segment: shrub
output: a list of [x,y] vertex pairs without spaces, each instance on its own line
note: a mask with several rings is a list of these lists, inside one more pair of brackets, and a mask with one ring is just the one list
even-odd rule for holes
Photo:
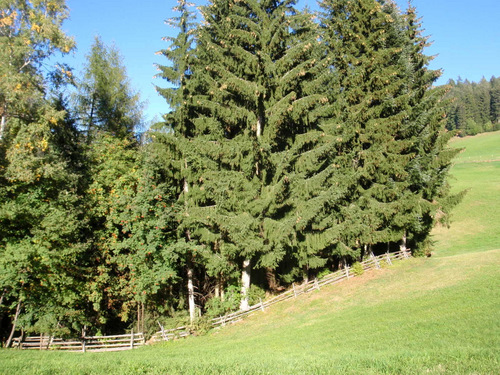
[[227,288],[223,299],[220,297],[213,297],[207,302],[205,306],[206,310],[206,315],[210,317],[214,317],[221,316],[234,311],[238,310],[241,299],[240,288],[237,286],[232,285]]
[[317,278],[319,280],[320,280],[326,276],[332,273],[332,271],[328,268],[326,268],[324,269],[318,273]]
[[266,293],[264,289],[259,286],[255,285],[251,285],[251,286],[248,292],[249,302],[250,306],[260,303],[260,300],[264,300],[266,295]]
[[364,270],[361,264],[362,263],[356,262],[351,267],[351,271],[354,275],[359,276],[363,274],[364,272]]

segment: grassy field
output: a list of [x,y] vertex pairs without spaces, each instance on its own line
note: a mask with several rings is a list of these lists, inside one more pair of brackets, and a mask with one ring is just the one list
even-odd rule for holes
[[0,374],[498,374],[500,367],[500,242],[499,191],[500,163],[486,160],[499,160],[500,132],[453,141],[455,147],[467,147],[467,151],[461,154],[452,170],[454,176],[453,187],[457,191],[469,189],[467,196],[455,211],[451,229],[438,228],[433,235],[436,241],[435,257],[409,260],[318,291],[301,298],[279,304],[240,323],[203,336],[117,353],[85,353],[37,352],[0,350]]
[[496,132],[481,134],[474,137],[469,137],[452,140],[451,147],[466,148],[455,160],[455,164],[451,172],[453,192],[468,190],[462,202],[454,211],[452,215],[452,224],[450,228],[437,228],[434,232],[436,242],[437,255],[444,256],[454,254],[500,248],[500,131]]

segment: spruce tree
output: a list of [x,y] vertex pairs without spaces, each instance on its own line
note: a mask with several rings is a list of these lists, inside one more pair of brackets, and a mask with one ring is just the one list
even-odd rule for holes
[[195,260],[198,243],[192,239],[193,224],[190,224],[192,215],[189,208],[193,205],[192,191],[190,195],[190,188],[194,183],[193,179],[197,175],[190,169],[191,163],[189,155],[193,155],[192,146],[188,140],[193,134],[192,114],[188,102],[191,96],[189,86],[194,56],[194,15],[190,9],[190,4],[183,0],[179,0],[177,6],[172,9],[179,15],[166,21],[169,26],[178,29],[177,37],[164,37],[169,44],[168,48],[157,52],[169,60],[169,65],[157,65],[159,72],[156,77],[166,80],[170,87],[165,88],[157,87],[159,94],[164,97],[171,111],[164,115],[165,122],[156,126],[150,133],[151,140],[155,148],[159,149],[164,148],[163,158],[164,168],[169,170],[173,175],[171,180],[181,208],[178,213],[178,221],[176,250],[183,261],[187,285],[188,308],[191,324],[195,318]]
[[293,236],[293,221],[288,214],[290,207],[286,200],[289,180],[284,151],[291,147],[296,136],[308,130],[307,112],[319,104],[322,96],[307,93],[305,82],[312,79],[311,72],[315,64],[315,43],[312,31],[314,27],[310,14],[301,14],[294,9],[295,1],[253,1],[244,2],[232,1],[213,1],[202,10],[205,22],[198,32],[197,63],[192,79],[196,89],[191,104],[198,115],[194,121],[196,132],[195,143],[207,161],[204,170],[200,170],[197,189],[206,193],[198,207],[207,211],[204,217],[210,217],[204,229],[209,247],[215,252],[223,251],[229,262],[237,262],[242,273],[242,309],[248,308],[247,291],[250,285],[250,271],[254,267],[275,269],[285,254],[285,246]]
[[325,62],[330,70],[328,90],[331,112],[323,124],[335,144],[336,156],[333,162],[338,170],[335,174],[337,187],[332,199],[332,213],[336,218],[329,218],[335,225],[330,229],[337,237],[328,242],[335,244],[331,255],[339,259],[361,255],[374,244],[393,241],[397,235],[391,230],[389,222],[397,210],[397,204],[406,186],[404,169],[409,157],[404,155],[408,143],[396,136],[405,116],[409,98],[404,89],[405,79],[399,73],[399,59],[402,46],[397,37],[398,32],[395,15],[384,9],[384,1],[363,0],[354,2],[348,1],[324,1],[321,5],[324,11],[322,21],[326,52]]
[[[346,1],[326,1],[322,2],[324,31],[323,35],[327,49],[326,59],[331,70],[329,91],[333,114],[325,120],[336,137],[336,164],[344,176],[336,193],[347,192],[333,211],[340,213],[337,220],[340,225],[336,232],[341,233],[338,249],[356,249],[362,256],[378,244],[388,244],[407,238],[407,232],[420,231],[419,244],[427,237],[434,222],[432,213],[421,214],[432,202],[431,197],[446,196],[446,170],[453,152],[444,150],[449,135],[443,134],[443,111],[439,102],[442,92],[430,88],[440,73],[426,68],[430,59],[422,53],[427,40],[420,36],[420,31],[411,9],[403,16],[392,1],[361,0],[356,2]],[[414,184],[415,169],[428,175],[433,173],[430,164],[416,165],[430,154],[441,162],[435,174],[441,176],[432,182],[424,180],[421,174],[418,184]],[[422,196],[422,192],[431,186],[432,193]]]
[[[410,6],[404,14],[405,30],[407,45],[404,55],[408,68],[406,72],[408,84],[407,88],[411,94],[409,114],[400,133],[401,137],[411,140],[409,154],[411,158],[406,168],[408,174],[409,190],[418,200],[412,211],[408,213],[406,230],[410,245],[415,252],[429,252],[430,244],[430,230],[439,222],[445,224],[449,223],[449,214],[451,210],[462,198],[464,192],[452,195],[448,182],[448,175],[452,159],[460,151],[448,148],[447,143],[455,133],[446,131],[445,107],[446,103],[443,99],[446,88],[432,86],[442,72],[429,69],[428,65],[432,58],[425,55],[424,50],[428,45],[428,37],[422,35],[422,28],[416,14],[416,9]],[[406,235],[402,241],[404,246]]]

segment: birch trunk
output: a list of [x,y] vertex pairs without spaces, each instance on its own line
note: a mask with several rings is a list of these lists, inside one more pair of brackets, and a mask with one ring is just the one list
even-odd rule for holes
[[240,310],[247,311],[249,308],[248,293],[250,286],[251,263],[250,259],[246,259],[243,261],[242,280],[242,287],[241,291],[242,297],[240,305]]
[[[193,270],[191,259],[189,259],[188,264],[187,272],[188,286],[187,284],[188,290],[188,306],[190,319],[190,323],[193,324],[195,317],[195,301],[194,297]],[[189,215],[188,210],[187,195],[189,192],[189,187],[188,182],[186,178],[184,178],[183,185],[183,190],[185,197],[185,209],[186,215]],[[186,229],[186,240],[191,241],[190,231]],[[187,170],[187,160],[184,160],[185,167]]]
[[189,265],[187,270],[188,286],[188,300],[189,312],[190,320],[191,324],[192,324],[195,318],[195,303],[194,296],[193,275],[193,270],[191,266],[192,265]]
[[6,113],[2,114],[0,125],[0,142],[3,138],[3,136],[5,129],[6,118],[5,114]]
[[20,299],[17,305],[16,312],[13,323],[12,329],[8,339],[6,343],[6,347],[8,348],[11,346],[13,338],[14,333],[15,333],[17,322],[20,313],[21,303],[21,302]]
[[400,251],[405,251],[405,252],[407,251],[406,242],[407,244],[406,232],[407,231],[405,231],[402,237],[400,244]]

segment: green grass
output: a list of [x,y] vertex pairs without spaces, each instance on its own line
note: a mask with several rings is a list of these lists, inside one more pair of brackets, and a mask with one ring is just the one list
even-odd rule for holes
[[451,147],[462,148],[466,149],[458,155],[455,161],[457,163],[461,163],[483,161],[500,161],[500,131],[495,131],[497,132],[483,133],[472,137],[458,138],[451,140]]
[[[471,189],[456,211],[451,229],[438,228],[434,233],[436,244],[435,257],[408,260],[384,269],[370,272],[340,284],[323,288],[304,297],[277,305],[242,322],[202,336],[119,353],[73,353],[0,350],[0,374],[263,374],[497,374],[500,368],[500,275],[499,216],[498,211],[499,162],[464,163],[459,161],[453,168],[455,190]],[[474,150],[482,150],[485,155],[498,143],[500,132],[490,135],[497,140],[493,143],[484,136],[462,139],[454,142],[456,146]],[[478,151],[477,160],[487,160]]]
[[[441,256],[500,248],[500,132],[496,132],[453,140],[451,146],[466,149],[459,155],[451,171],[453,193],[468,190],[463,200],[455,209],[452,214],[452,223],[450,228],[436,228],[433,234],[436,241],[437,254]],[[496,161],[484,162],[489,158]]]

